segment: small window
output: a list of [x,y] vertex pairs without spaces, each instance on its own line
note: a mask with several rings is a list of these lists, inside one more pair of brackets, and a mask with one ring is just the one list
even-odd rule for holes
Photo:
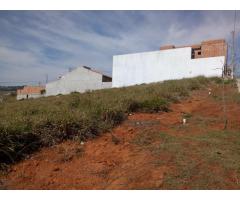
[[201,52],[199,50],[198,55],[201,55]]

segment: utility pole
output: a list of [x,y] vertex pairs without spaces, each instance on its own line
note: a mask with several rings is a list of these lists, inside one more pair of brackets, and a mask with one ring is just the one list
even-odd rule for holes
[[[232,34],[232,41],[231,58],[231,78],[233,79],[235,76],[235,69],[236,65],[235,60],[236,55],[235,52],[235,40],[236,24],[236,11],[235,9],[234,16],[233,31],[231,32]],[[222,78],[222,101],[223,107],[224,123],[224,130],[226,130],[227,129],[228,121],[227,115],[226,106],[225,91],[224,78]]]
[[48,82],[48,74],[46,74],[46,85]]
[[234,21],[232,35],[232,45],[231,60],[231,69],[232,73],[231,77],[234,78],[235,74],[235,55],[236,57],[235,52],[235,40],[236,24],[236,11],[235,9],[234,17]]
[[230,32],[232,33],[232,42],[231,57],[231,77],[233,80],[234,76],[234,66],[235,64],[234,63],[235,57],[234,53],[235,55],[235,44],[234,46],[235,41],[234,43],[235,37],[235,32],[234,31]]

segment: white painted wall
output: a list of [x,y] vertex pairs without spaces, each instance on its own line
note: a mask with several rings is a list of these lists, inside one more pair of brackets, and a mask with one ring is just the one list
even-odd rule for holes
[[106,88],[111,88],[111,82],[102,82],[102,74],[95,72],[94,72],[83,67],[79,67],[61,77],[61,79],[46,84],[46,96],[56,95],[61,94],[69,94],[72,92],[78,92],[82,93],[88,90],[94,90]]
[[34,94],[30,93],[32,94],[17,94],[17,95],[16,99],[19,100],[26,99],[30,99],[39,98],[44,96],[44,94],[40,94],[36,93],[38,94]]
[[222,69],[224,65],[225,56],[207,58],[191,59],[191,47],[184,47],[186,48],[181,48],[165,50],[149,52],[137,53],[133,54],[119,55],[113,57],[113,87],[120,87],[146,83],[158,82],[161,81],[175,79],[188,78],[202,75],[207,77],[218,76],[222,76]]

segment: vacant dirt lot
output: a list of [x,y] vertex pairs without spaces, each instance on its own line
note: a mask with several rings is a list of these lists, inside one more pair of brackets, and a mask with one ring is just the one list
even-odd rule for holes
[[[237,89],[230,85],[226,86],[227,95],[226,100],[227,122],[227,129],[223,131],[224,127],[223,107],[221,96],[222,92],[220,84],[214,88],[206,88],[200,91],[194,91],[190,98],[178,103],[171,105],[171,111],[152,114],[140,113],[134,113],[128,116],[128,120],[116,128],[110,133],[106,133],[97,138],[82,144],[78,141],[67,141],[49,148],[44,148],[27,159],[11,167],[10,171],[6,176],[2,176],[2,188],[9,189],[240,189],[240,104],[239,100],[235,98]],[[184,117],[187,121],[185,125],[181,124]]]

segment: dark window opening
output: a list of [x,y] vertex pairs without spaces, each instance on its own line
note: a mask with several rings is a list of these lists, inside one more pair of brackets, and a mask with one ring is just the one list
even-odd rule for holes
[[195,57],[195,52],[193,48],[191,54],[191,59],[194,59]]
[[41,89],[40,94],[42,94],[42,95],[46,93],[46,92],[45,88],[44,90],[42,90]]
[[112,82],[112,78],[104,75],[102,75],[102,82]]
[[196,55],[201,55],[201,48],[192,48],[192,50],[191,59],[195,59],[196,57]]

